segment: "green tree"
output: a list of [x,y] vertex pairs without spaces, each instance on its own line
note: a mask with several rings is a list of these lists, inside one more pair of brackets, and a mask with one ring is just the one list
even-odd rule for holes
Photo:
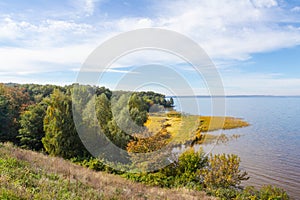
[[96,110],[96,114],[99,124],[101,128],[104,133],[108,133],[109,129],[108,128],[108,124],[112,119],[112,114],[111,109],[110,102],[106,95],[103,92],[100,96],[96,97],[95,104]]
[[101,95],[96,98],[96,115],[100,126],[106,135],[113,143],[122,148],[125,149],[129,141],[133,139],[132,135],[140,132],[144,130],[144,126],[143,126],[147,119],[147,105],[145,101],[140,97],[135,94],[131,95],[130,93],[119,93],[113,96],[111,102],[107,97],[106,93],[102,93]]
[[107,134],[107,136],[114,144],[123,149],[126,149],[127,144],[132,140],[132,136],[131,136],[127,134],[121,129],[120,128],[116,122],[117,121],[112,120],[110,122],[109,120],[108,126],[109,134]]
[[129,99],[128,106],[129,112],[132,119],[138,126],[143,126],[144,124],[147,120],[147,111],[148,107],[144,99],[143,99],[135,94],[132,94]]
[[83,157],[87,155],[87,153],[77,133],[73,119],[71,97],[66,95],[59,90],[55,89],[47,101],[48,106],[44,120],[44,126],[45,136],[42,140],[45,149],[50,155],[61,156],[64,158]]
[[169,101],[170,101],[170,105],[173,106],[174,105],[174,101],[172,97],[171,97]]
[[20,139],[20,145],[24,148],[25,148],[38,151],[43,149],[42,139],[45,135],[45,133],[43,127],[43,122],[46,112],[46,106],[41,103],[40,104],[34,105],[29,106],[27,111],[26,111],[21,114],[20,121],[21,128],[19,130],[19,134],[18,138]]
[[12,119],[10,107],[8,99],[4,95],[0,95],[0,142],[9,141],[9,135],[10,129],[9,125],[10,125]]

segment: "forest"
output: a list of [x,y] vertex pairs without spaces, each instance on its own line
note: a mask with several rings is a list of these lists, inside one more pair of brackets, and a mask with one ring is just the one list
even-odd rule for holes
[[[8,83],[10,84],[0,84],[0,143],[8,142],[20,148],[40,152],[46,155],[60,157],[71,161],[79,165],[98,171],[102,171],[113,174],[117,174],[128,179],[150,185],[166,188],[186,188],[205,192],[210,195],[225,199],[290,199],[285,191],[274,186],[265,186],[260,189],[252,187],[242,187],[240,183],[249,179],[248,173],[240,169],[240,158],[236,155],[217,154],[219,155],[207,155],[203,150],[195,151],[192,146],[185,151],[173,157],[171,162],[159,169],[151,170],[160,160],[162,155],[158,154],[152,158],[152,162],[145,163],[136,157],[136,153],[151,153],[169,144],[170,133],[165,126],[159,127],[157,132],[151,132],[145,126],[151,112],[156,113],[173,107],[175,100],[166,98],[165,95],[149,91],[145,92],[111,91],[107,88],[87,85],[83,86],[76,84],[65,86]],[[136,172],[123,169],[117,169],[111,166],[100,156],[95,156],[85,145],[78,131],[82,128],[86,130],[93,130],[99,126],[101,131],[96,131],[96,135],[87,135],[91,137],[106,138],[126,153],[120,162],[143,169]],[[93,120],[92,112],[97,120]],[[88,131],[84,134],[91,134]]]

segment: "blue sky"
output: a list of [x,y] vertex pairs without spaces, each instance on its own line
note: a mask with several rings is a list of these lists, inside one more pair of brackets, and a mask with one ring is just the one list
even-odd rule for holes
[[[44,84],[48,83],[64,85],[76,82],[77,73],[87,57],[96,47],[109,38],[123,32],[140,28],[157,27],[179,32],[189,37],[195,41],[205,50],[216,66],[221,75],[226,95],[240,94],[255,95],[300,95],[300,2],[296,0],[238,0],[206,0],[196,1],[164,0],[160,1],[150,0],[68,0],[64,1],[54,0],[1,0],[0,5],[0,82],[37,83]],[[119,79],[135,67],[154,62],[172,66],[188,80],[196,95],[207,94],[207,89],[203,80],[196,80],[194,72],[187,70],[188,66],[176,63],[176,59],[172,60],[168,56],[144,53],[126,58],[115,63],[100,84],[114,89]],[[188,95],[184,89],[179,94]],[[154,86],[153,90],[160,90]]]

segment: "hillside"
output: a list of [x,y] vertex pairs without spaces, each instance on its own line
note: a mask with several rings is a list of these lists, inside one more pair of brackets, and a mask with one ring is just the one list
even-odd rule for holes
[[215,198],[209,197],[203,192],[192,191],[185,189],[166,189],[155,187],[146,186],[142,184],[132,182],[116,175],[109,174],[102,172],[96,172],[74,164],[61,158],[47,156],[36,152],[20,149],[9,144],[0,144],[0,199],[89,199],[200,199],[209,200]]

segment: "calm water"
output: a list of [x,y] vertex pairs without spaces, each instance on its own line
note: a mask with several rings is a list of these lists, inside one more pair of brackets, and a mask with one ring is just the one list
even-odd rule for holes
[[[222,131],[226,134],[240,134],[242,136],[236,140],[232,140],[226,143],[215,146],[212,153],[233,153],[239,155],[241,159],[241,168],[247,171],[251,178],[243,184],[248,185],[260,186],[268,184],[276,185],[285,189],[293,199],[300,199],[300,97],[230,97],[226,99],[226,115],[242,118],[251,124],[249,127],[225,131]],[[179,99],[185,106],[181,109],[188,113],[206,115],[210,115],[210,98],[197,98],[200,108],[200,112],[196,109],[188,102],[193,100],[186,98]],[[205,149],[211,147],[207,145]]]

